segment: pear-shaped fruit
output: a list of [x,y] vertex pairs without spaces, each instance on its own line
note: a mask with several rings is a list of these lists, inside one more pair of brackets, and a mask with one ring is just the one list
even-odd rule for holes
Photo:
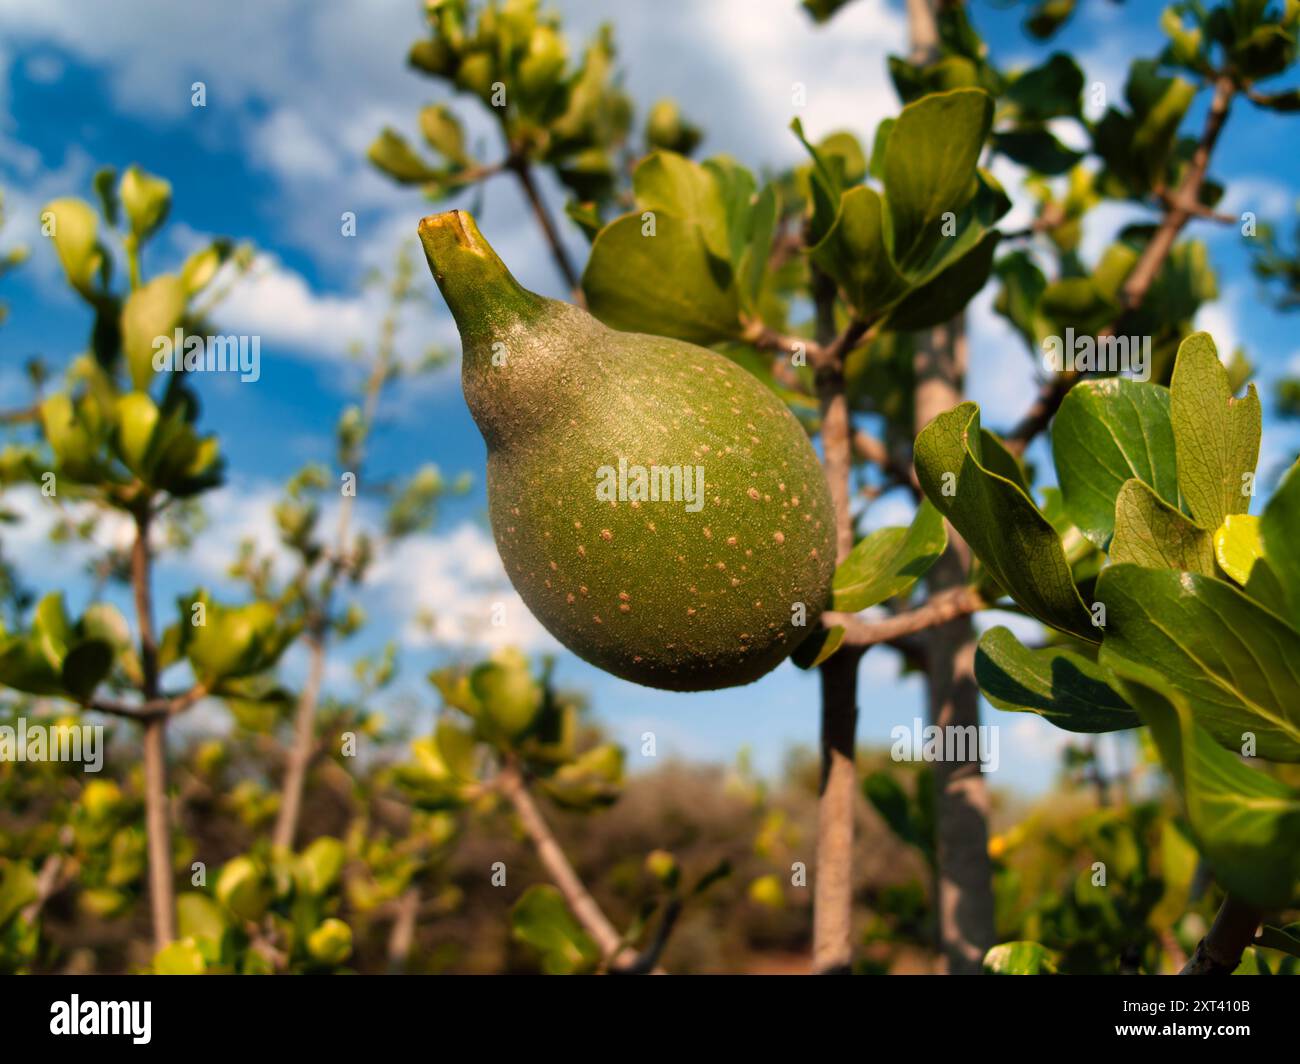
[[575,306],[537,296],[518,284],[463,210],[423,218],[419,230],[429,264],[462,335],[464,396],[488,447],[487,487],[494,536],[509,577],[534,615],[572,652],[614,674],[652,687],[703,691],[751,682],[776,667],[812,630],[829,597],[835,560],[833,511],[823,474],[804,429],[772,392],[739,365],[706,349],[668,338],[613,331]]

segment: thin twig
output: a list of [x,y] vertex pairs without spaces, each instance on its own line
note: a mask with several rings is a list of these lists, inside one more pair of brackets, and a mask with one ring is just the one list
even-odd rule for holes
[[[1121,291],[1121,312],[1116,322],[1098,334],[1098,338],[1113,336],[1122,318],[1140,307],[1169,255],[1179,234],[1192,218],[1200,216],[1196,209],[1210,158],[1226,120],[1236,88],[1230,77],[1221,76],[1216,79],[1214,94],[1201,137],[1179,185],[1158,228],[1146,245],[1137,263],[1129,274]],[[1077,373],[1056,373],[1044,383],[1027,413],[1005,438],[1006,445],[1013,454],[1021,454],[1039,433],[1045,429],[1069,390],[1078,378]]]
[[508,160],[507,167],[515,173],[542,230],[553,259],[567,286],[575,303],[586,305],[579,276],[562,241],[557,227],[539,192],[529,161],[520,155]]
[[963,586],[940,592],[913,609],[876,621],[866,621],[855,615],[835,612],[823,614],[823,624],[842,626],[845,630],[844,645],[864,649],[882,643],[890,643],[905,637],[939,626],[959,617],[967,616],[987,607],[991,604],[973,587]]
[[1245,948],[1250,945],[1262,920],[1262,912],[1230,894],[1225,897],[1210,929],[1197,946],[1192,957],[1181,970],[1181,975],[1230,975],[1240,964]]
[[[156,950],[162,950],[175,938],[174,884],[171,865],[171,846],[166,787],[165,715],[152,715],[144,720],[143,751],[146,827],[151,909]],[[152,617],[151,592],[151,559],[149,536],[152,515],[147,498],[134,512],[136,531],[131,558],[131,577],[139,631],[143,694],[147,704],[159,697],[158,652]]]
[[518,766],[512,760],[503,765],[495,779],[495,786],[511,803],[543,866],[578,921],[595,942],[607,966],[618,967],[636,964],[636,952],[630,948],[587,889],[570,862],[537,805]]

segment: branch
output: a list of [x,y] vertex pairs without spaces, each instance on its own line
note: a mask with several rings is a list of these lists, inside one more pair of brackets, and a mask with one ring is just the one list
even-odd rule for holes
[[876,465],[896,483],[909,489],[915,498],[920,499],[922,494],[914,466],[896,454],[891,453],[885,443],[862,430],[857,430],[853,433],[852,442],[854,452],[865,461]]
[[[821,762],[815,863],[813,919],[813,971],[827,974],[848,974],[852,960],[852,873],[856,779],[857,669],[861,654],[853,647],[832,655],[820,668],[821,700],[820,734]],[[814,362],[817,393],[820,402],[823,462],[836,520],[836,562],[840,564],[853,548],[853,525],[850,507],[852,456],[852,425],[843,371],[843,356],[866,330],[866,323],[856,321],[836,338],[834,316],[835,282],[813,266],[812,279],[819,343],[823,345]]]
[[1262,912],[1229,894],[1225,898],[1210,930],[1197,946],[1192,957],[1181,970],[1180,975],[1229,975],[1239,966],[1245,948],[1251,944],[1262,918]]
[[529,161],[523,156],[512,156],[505,165],[515,173],[524,191],[549,247],[554,261],[571,293],[573,300],[580,305],[586,305],[579,276],[560,237],[558,230],[537,188]]
[[656,974],[666,974],[658,967],[660,958],[682,912],[683,904],[680,898],[674,896],[667,903],[658,925],[655,936],[651,943],[631,964],[612,970],[610,974],[628,974],[633,975]]
[[740,338],[760,349],[788,356],[801,349],[814,365],[825,358],[825,348],[815,340],[800,336],[782,333],[769,327],[761,321],[753,320],[747,323]]
[[21,910],[22,918],[30,925],[36,920],[47,901],[59,888],[64,865],[64,855],[53,853],[46,857],[36,877],[36,897]]
[[596,943],[607,966],[611,968],[636,964],[636,952],[626,946],[622,937],[582,882],[538,808],[519,768],[513,761],[507,761],[495,778],[495,787],[509,799],[550,878],[560,891],[574,916]]
[[[1208,167],[1209,160],[1226,120],[1236,87],[1228,76],[1219,76],[1215,82],[1214,94],[1201,137],[1179,185],[1172,197],[1159,227],[1147,244],[1121,291],[1122,308],[1118,319],[1099,334],[1098,338],[1113,336],[1121,319],[1140,307],[1180,233],[1191,218],[1199,216],[1200,193]],[[1078,378],[1074,373],[1058,373],[1044,383],[1029,410],[1004,441],[1013,454],[1020,455],[1038,434],[1045,429],[1069,390]]]
[[[149,891],[156,950],[164,949],[175,937],[174,883],[172,878],[170,833],[166,788],[165,715],[150,715],[144,720],[143,751],[146,831],[148,853]],[[158,650],[153,626],[151,596],[151,558],[149,540],[151,517],[150,503],[147,497],[134,512],[136,531],[131,557],[131,577],[139,632],[142,675],[142,692],[147,703],[158,698]]]
[[209,694],[205,684],[198,684],[178,695],[160,697],[137,703],[128,703],[113,699],[93,698],[84,704],[84,709],[143,722],[158,717],[166,718],[183,712]]
[[889,642],[939,626],[959,617],[970,615],[991,605],[974,587],[963,586],[938,593],[919,606],[912,609],[878,621],[865,621],[853,614],[830,612],[823,614],[823,624],[842,626],[845,630],[845,646],[864,648]]

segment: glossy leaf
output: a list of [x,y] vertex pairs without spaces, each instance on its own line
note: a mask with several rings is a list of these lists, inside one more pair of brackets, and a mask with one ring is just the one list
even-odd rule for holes
[[1148,485],[1162,499],[1176,508],[1179,498],[1169,391],[1160,386],[1118,378],[1076,383],[1063,401],[1052,424],[1051,435],[1054,458],[1066,511],[1091,542],[1104,549],[1115,529],[1117,496],[1131,477]]
[[975,658],[975,675],[981,691],[993,705],[1003,710],[1036,713],[1063,730],[1082,733],[1101,733],[1138,727],[1141,723],[1127,703],[1108,683],[1103,669],[1086,657],[1062,647],[1053,646],[1037,649],[1026,648],[1009,629],[1000,626],[988,630],[980,639]]
[[871,533],[858,543],[835,571],[833,583],[833,609],[843,612],[858,612],[906,592],[941,556],[947,545],[946,527],[940,513],[926,499],[920,505],[911,525],[885,528]]
[[978,89],[965,88],[927,95],[905,107],[891,129],[885,149],[884,183],[889,219],[887,242],[893,260],[905,275],[922,271],[941,239],[944,215],[960,212],[970,200],[976,189],[975,169],[992,121],[993,103],[988,94]]
[[527,732],[532,726],[542,705],[543,693],[541,685],[530,674],[526,659],[516,653],[502,651],[494,659],[477,667],[470,673],[470,687],[482,708],[478,718],[480,726],[489,736],[514,741]]
[[48,231],[68,281],[82,296],[90,296],[94,285],[94,280],[103,262],[103,254],[97,242],[98,218],[93,208],[81,199],[65,198],[49,202],[42,211],[42,220]]
[[932,420],[916,440],[916,468],[923,491],[969,545],[1002,588],[1037,619],[1094,643],[1101,638],[1072,580],[1070,567],[1059,537],[1019,484],[992,470],[994,466],[1008,473],[1014,461],[993,443],[992,461],[984,461],[984,448],[991,440],[980,432],[978,405],[966,402]]
[[133,165],[124,172],[118,189],[119,199],[133,233],[140,240],[153,234],[164,222],[170,209],[172,193],[171,184],[164,179],[148,174]]
[[510,916],[512,937],[530,946],[540,954],[542,969],[547,974],[577,974],[594,970],[600,959],[598,947],[571,915],[560,892],[554,887],[547,885],[535,885],[529,887],[514,905]]
[[1194,838],[1218,881],[1235,896],[1263,908],[1285,907],[1292,901],[1300,871],[1300,794],[1219,746],[1206,729],[1199,726],[1190,701],[1154,671],[1127,663],[1118,669],[1125,694],[1152,731],[1163,764],[1183,796]]
[[632,177],[637,205],[642,211],[668,214],[698,227],[710,252],[719,258],[730,261],[726,206],[718,180],[708,169],[672,152],[658,151],[639,163]]
[[846,632],[843,626],[835,625],[828,628],[819,625],[794,651],[791,656],[792,662],[801,669],[810,670],[818,667],[838,651],[843,644]]
[[628,214],[602,229],[594,241],[582,283],[590,311],[611,328],[665,335],[705,345],[740,335],[739,297],[728,265],[711,255],[701,231],[687,221],[660,210],[654,217],[654,235],[644,235],[641,213]]
[[1142,480],[1130,479],[1122,487],[1116,501],[1114,534],[1109,546],[1109,557],[1112,563],[1128,562],[1148,568],[1195,572],[1207,576],[1216,576],[1214,546],[1210,533],[1158,496]]
[[1275,589],[1275,610],[1294,627],[1300,630],[1300,462],[1292,467],[1284,477],[1261,516],[1259,532],[1263,547],[1265,566],[1256,565],[1247,589],[1255,598],[1261,580],[1267,577]]
[[1188,336],[1180,345],[1171,382],[1171,417],[1176,448],[1178,483],[1194,519],[1206,529],[1217,529],[1229,514],[1246,513],[1250,500],[1249,486],[1258,460],[1261,432],[1261,407],[1253,383],[1242,400],[1232,397],[1227,370],[1219,359],[1213,340],[1204,332]]
[[1260,519],[1247,514],[1229,514],[1221,527],[1214,532],[1213,541],[1215,557],[1221,569],[1239,585],[1246,585],[1256,561],[1262,556],[1263,546],[1259,529]]
[[813,262],[836,281],[857,313],[864,318],[869,318],[889,305],[907,290],[907,284],[895,267],[886,249],[884,207],[881,197],[875,190],[860,185],[844,194],[838,214],[828,233],[810,252]]
[[994,255],[1001,237],[995,230],[984,234],[975,246],[946,265],[933,277],[907,293],[888,315],[889,329],[909,331],[929,328],[948,321],[961,311],[986,283],[992,271]]
[[164,338],[170,341],[185,312],[188,291],[179,276],[160,275],[130,295],[123,306],[120,321],[123,348],[132,382],[137,390],[146,390],[155,372],[153,362],[157,340]]
[[1229,750],[1241,750],[1247,733],[1256,737],[1259,756],[1274,760],[1300,761],[1300,677],[1295,668],[1300,659],[1300,635],[1230,583],[1192,573],[1146,569],[1130,564],[1108,566],[1099,579],[1096,595],[1106,608],[1106,628],[1100,663],[1116,670],[1124,663],[1153,668],[1188,700],[1198,722]]

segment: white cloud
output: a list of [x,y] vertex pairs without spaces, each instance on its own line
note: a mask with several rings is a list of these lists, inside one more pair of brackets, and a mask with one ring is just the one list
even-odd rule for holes
[[344,355],[350,342],[370,340],[383,312],[379,295],[342,296],[315,292],[302,275],[287,268],[273,255],[263,254],[258,256],[250,275],[236,286],[218,311],[223,331],[262,336],[264,342],[281,343],[300,350],[315,351],[334,357]]
[[[1238,216],[1247,211],[1253,212],[1259,220],[1286,223],[1296,208],[1297,202],[1294,191],[1285,184],[1257,174],[1251,174],[1233,178],[1228,182],[1224,198],[1218,209],[1225,213]],[[1225,229],[1220,232],[1240,235],[1230,229]]]
[[[466,522],[444,533],[407,537],[373,567],[369,586],[383,597],[386,612],[406,621],[402,634],[404,644],[414,647],[438,645],[490,650],[512,645],[529,652],[561,650],[559,645],[536,620],[510,585],[490,535],[480,526]],[[432,635],[417,623],[418,615],[432,614]],[[491,623],[495,607],[504,606],[504,624],[496,627]]]
[[[1244,294],[1240,285],[1233,284],[1223,290],[1219,299],[1202,306],[1195,317],[1195,329],[1209,332],[1213,338],[1221,360],[1226,362],[1243,342],[1239,323]],[[1251,352],[1247,349],[1246,354],[1249,359]]]
[[280,108],[272,113],[257,129],[252,139],[252,158],[265,164],[282,178],[290,180],[303,179],[319,182],[329,179],[344,163],[335,147],[322,137],[319,131],[313,128],[301,112],[287,108]]

